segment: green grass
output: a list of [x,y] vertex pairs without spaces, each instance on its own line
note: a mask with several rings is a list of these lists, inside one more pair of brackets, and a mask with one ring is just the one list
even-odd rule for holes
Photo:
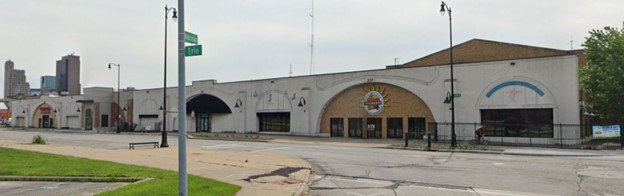
[[[97,195],[178,195],[178,176],[176,172],[153,168],[115,163],[88,159],[12,149],[4,148],[0,148],[0,176],[52,176],[111,177],[111,180],[116,177],[149,177],[155,179],[145,182],[136,184],[132,184],[113,190],[102,193]],[[233,195],[242,188],[238,186],[210,179],[189,175],[188,178],[188,189],[189,195]]]

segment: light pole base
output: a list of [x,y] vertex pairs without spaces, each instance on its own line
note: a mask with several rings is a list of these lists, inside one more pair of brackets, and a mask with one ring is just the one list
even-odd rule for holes
[[160,148],[164,148],[169,147],[167,140],[167,135],[166,131],[163,131],[162,134],[161,143]]

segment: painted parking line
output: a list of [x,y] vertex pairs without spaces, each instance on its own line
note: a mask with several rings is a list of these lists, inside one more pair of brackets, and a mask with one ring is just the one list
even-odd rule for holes
[[231,148],[235,148],[239,146],[238,144],[222,144],[218,145],[206,146],[202,146],[199,148],[204,149],[220,149]]
[[388,193],[384,192],[378,192],[374,193],[366,194],[351,192],[345,192],[346,194],[358,196],[376,196],[385,195]]
[[251,151],[250,153],[260,152],[269,151],[277,150],[282,149],[286,149],[290,147],[275,147],[277,148],[272,148],[257,150]]

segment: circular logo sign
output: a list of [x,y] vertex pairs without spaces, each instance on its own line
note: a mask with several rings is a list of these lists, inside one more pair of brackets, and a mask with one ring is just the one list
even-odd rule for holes
[[364,108],[368,114],[374,115],[378,115],[379,114],[383,111],[384,107],[384,99],[382,94],[377,91],[369,91],[364,97]]

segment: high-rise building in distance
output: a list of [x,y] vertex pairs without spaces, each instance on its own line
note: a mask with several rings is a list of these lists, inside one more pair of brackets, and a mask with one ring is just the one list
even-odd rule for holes
[[80,78],[80,57],[73,54],[66,55],[68,56],[63,56],[61,60],[56,61],[56,90],[59,95],[80,95],[81,91]]
[[54,76],[47,75],[45,76],[41,76],[40,86],[41,92],[42,94],[46,94],[50,92],[56,92],[56,77]]
[[18,70],[14,69],[14,62],[10,60],[5,62],[4,83],[4,98],[12,98],[20,95],[25,96],[30,96],[30,86],[28,82],[26,82],[25,70]]

